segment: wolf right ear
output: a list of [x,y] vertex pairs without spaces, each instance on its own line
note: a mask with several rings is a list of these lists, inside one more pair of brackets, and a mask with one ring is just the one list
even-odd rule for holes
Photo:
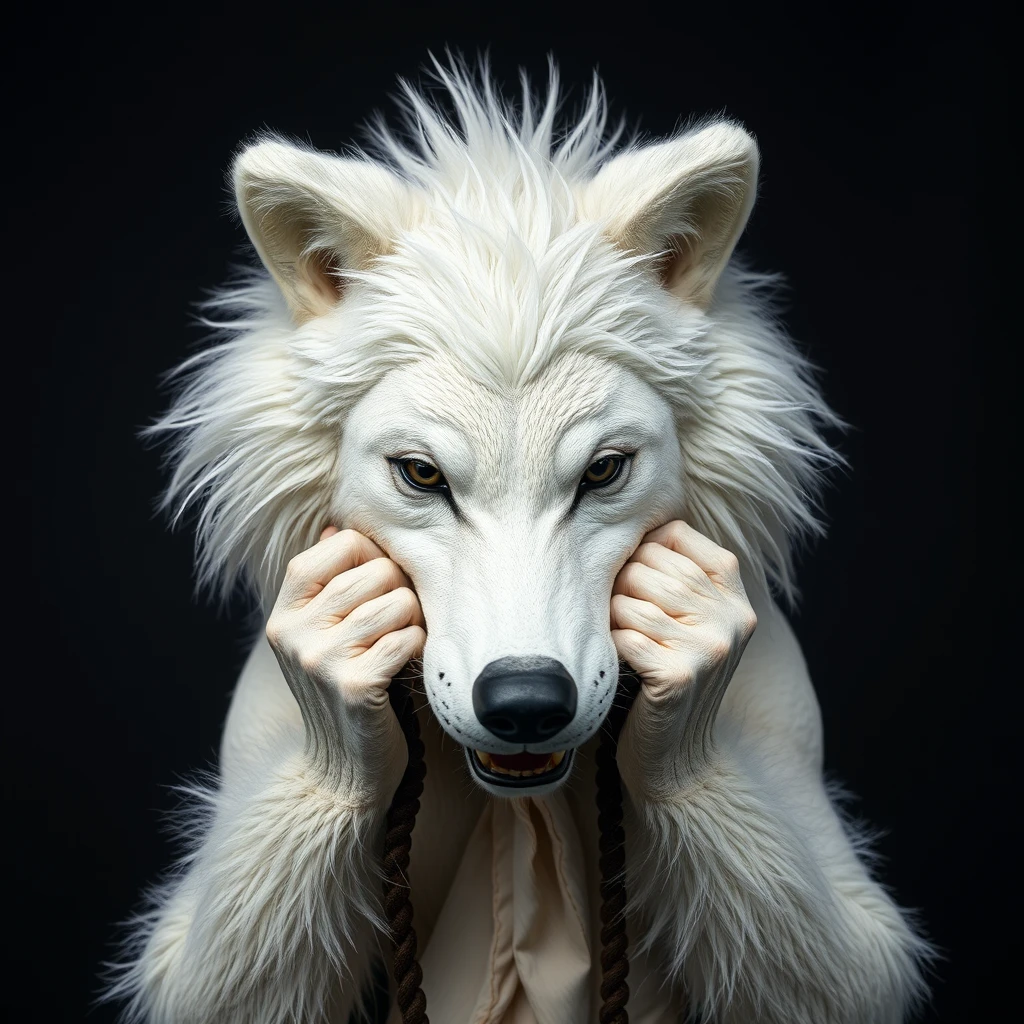
[[628,252],[648,255],[660,252],[666,254],[654,265],[664,287],[684,300],[706,309],[712,302],[715,286],[747,221],[755,198],[759,161],[757,142],[740,126],[725,120],[693,129],[676,138],[631,149],[611,158],[592,180],[583,185],[579,196],[582,215],[601,221],[611,239]]
[[329,311],[340,300],[344,271],[365,269],[374,258],[387,252],[400,227],[410,200],[408,186],[386,168],[368,161],[321,154],[274,140],[265,140],[245,148],[236,158],[232,170],[237,205],[245,228],[262,261],[280,287],[295,319],[299,324]]

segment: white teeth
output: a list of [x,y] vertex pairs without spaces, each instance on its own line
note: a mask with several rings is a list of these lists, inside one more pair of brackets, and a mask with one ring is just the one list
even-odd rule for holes
[[547,764],[541,768],[528,770],[507,769],[494,764],[490,754],[484,751],[474,750],[475,755],[481,765],[494,773],[516,777],[531,777],[545,774],[560,765],[564,759],[566,751],[561,751],[551,754]]

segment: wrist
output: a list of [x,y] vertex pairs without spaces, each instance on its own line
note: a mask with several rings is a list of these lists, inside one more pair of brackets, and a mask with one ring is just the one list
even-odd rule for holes
[[336,793],[339,799],[354,806],[383,809],[389,806],[407,765],[407,752],[404,737],[389,708],[377,709],[377,714],[363,715],[350,705],[336,714],[321,706],[306,717],[305,763],[310,779],[318,785]]
[[645,704],[634,708],[624,727],[619,747],[618,762],[623,782],[632,799],[639,804],[653,804],[678,801],[705,785],[720,770],[721,754],[715,739],[715,722],[720,701],[712,699],[701,700],[688,693],[687,699],[670,708]]
[[304,754],[306,772],[315,784],[331,790],[341,790],[345,788],[346,778],[346,768],[339,727],[325,700],[317,695],[319,699],[307,700],[302,710],[305,730]]
[[313,761],[305,751],[299,750],[275,767],[274,776],[292,798],[301,802],[310,821],[331,819],[339,813],[366,822],[382,819],[387,809],[387,804],[376,798],[363,787],[353,786],[335,777],[325,776],[323,766]]
[[697,792],[703,790],[719,773],[720,764],[716,749],[701,751],[699,756],[680,755],[677,759],[656,771],[634,771],[620,762],[620,772],[625,787],[634,804],[638,806],[685,802]]

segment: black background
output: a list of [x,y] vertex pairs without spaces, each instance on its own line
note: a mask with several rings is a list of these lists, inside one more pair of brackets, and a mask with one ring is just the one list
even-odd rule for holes
[[[193,595],[191,535],[169,533],[153,506],[165,476],[136,433],[167,403],[158,378],[202,342],[192,305],[247,254],[241,229],[230,215],[224,175],[236,143],[265,126],[329,149],[350,140],[373,110],[388,109],[397,74],[416,77],[429,51],[489,49],[496,76],[511,87],[522,64],[542,83],[551,51],[576,99],[598,66],[616,112],[657,136],[688,115],[725,111],[756,133],[762,150],[762,193],[743,244],[758,268],[784,271],[790,284],[787,323],[824,373],[826,397],[854,427],[839,443],[851,464],[827,492],[829,534],[801,562],[802,605],[794,621],[818,688],[826,727],[827,768],[859,796],[854,811],[884,830],[881,875],[903,905],[915,908],[943,952],[926,1021],[981,1020],[1008,962],[1007,946],[992,921],[1004,912],[1012,823],[990,781],[1007,776],[1013,724],[971,694],[1008,685],[1007,677],[982,680],[978,650],[992,611],[975,565],[976,539],[989,537],[975,510],[981,352],[975,324],[980,146],[989,66],[977,7],[948,16],[928,7],[753,13],[725,3],[667,13],[640,5],[562,9],[487,4],[472,14],[443,5],[416,12],[378,3],[357,9],[342,5],[238,6],[128,14],[49,8],[19,40],[20,86],[11,97],[25,183],[9,196],[14,252],[24,253],[25,281],[9,299],[29,325],[7,345],[31,355],[32,463],[17,479],[15,501],[31,511],[30,594],[28,624],[8,641],[14,652],[7,748],[15,754],[5,782],[16,814],[12,884],[23,958],[7,988],[33,1000],[32,1020],[83,1019],[117,927],[174,854],[163,819],[176,802],[168,786],[213,762],[226,703],[248,640],[241,606],[222,613]],[[15,402],[27,401],[13,375],[7,389]],[[114,1019],[106,1007],[88,1012],[94,1022]]]

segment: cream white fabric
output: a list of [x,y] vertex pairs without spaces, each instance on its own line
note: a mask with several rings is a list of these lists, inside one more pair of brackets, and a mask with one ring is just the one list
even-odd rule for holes
[[[564,789],[546,797],[488,801],[470,837],[433,930],[420,953],[430,1020],[471,1024],[590,1024],[597,1019],[601,970],[596,815],[572,791]],[[630,1020],[636,1024],[656,1024],[680,1019],[666,986],[660,986],[643,958],[633,956],[630,968]],[[389,1024],[401,1022],[397,1008],[393,1008]]]

